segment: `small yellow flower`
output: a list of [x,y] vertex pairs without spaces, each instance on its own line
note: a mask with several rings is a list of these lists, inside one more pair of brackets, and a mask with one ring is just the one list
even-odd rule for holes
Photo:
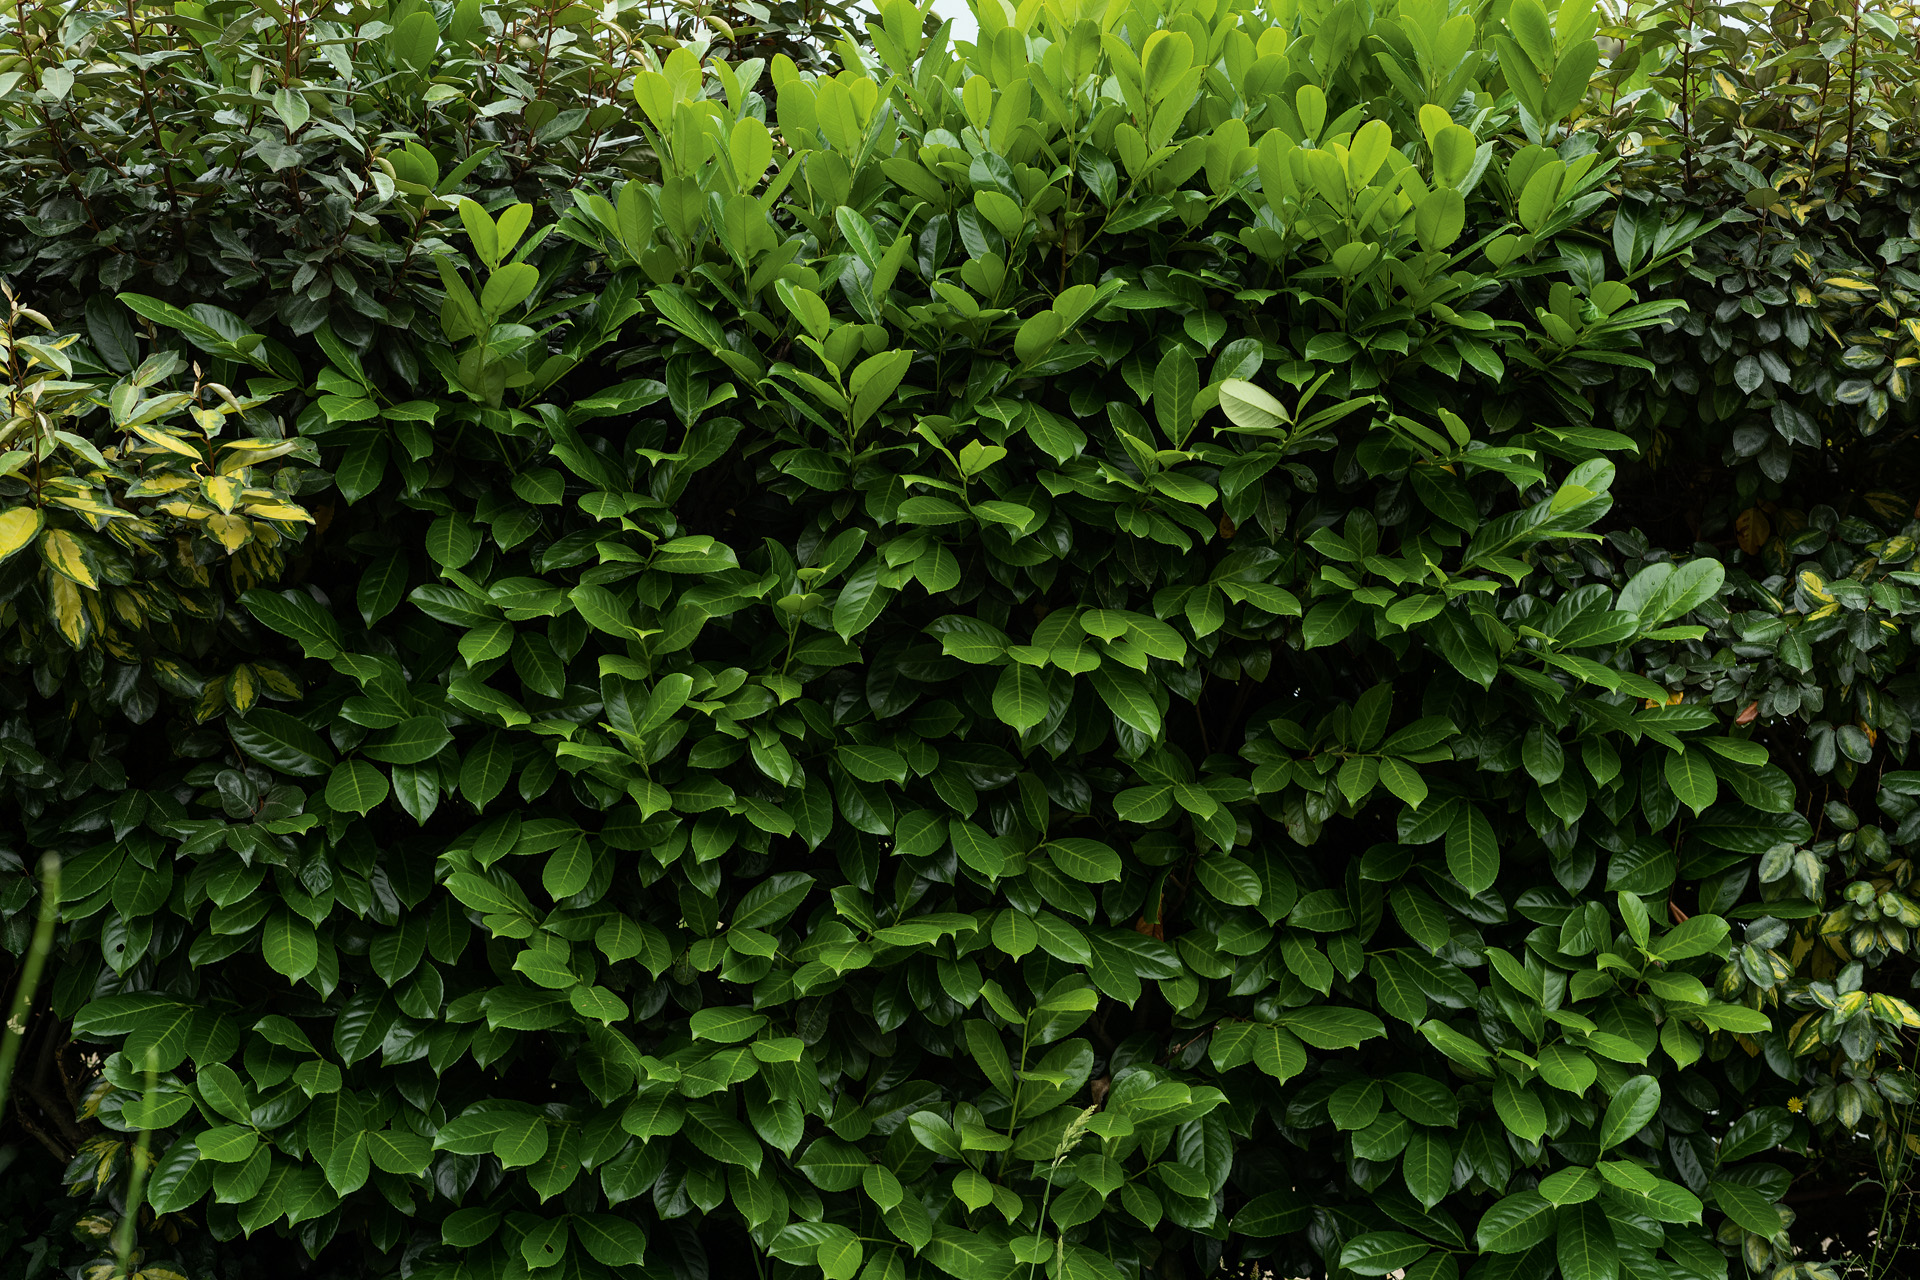
[[1788,1100],[1786,1106],[1789,1111],[1798,1114],[1804,1110],[1804,1100],[1799,1097],[1793,1097]]

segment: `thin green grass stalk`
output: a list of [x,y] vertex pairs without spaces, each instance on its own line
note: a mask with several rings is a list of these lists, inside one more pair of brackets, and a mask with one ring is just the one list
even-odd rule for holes
[[[1892,1140],[1890,1166],[1883,1169],[1884,1198],[1873,1242],[1873,1252],[1867,1264],[1869,1280],[1893,1277],[1914,1215],[1899,1202],[1912,1198],[1907,1188],[1907,1177],[1913,1166],[1912,1155],[1907,1145],[1913,1114],[1913,1107],[1901,1107],[1899,1127]],[[1916,1046],[1912,1060],[1907,1064],[1909,1072],[1920,1067],[1920,1046]]]
[[[1068,1127],[1058,1144],[1049,1167],[1049,1173],[1036,1223],[1034,1240],[1039,1241],[1043,1235],[1047,1210],[1053,1186],[1053,1176],[1085,1135],[1088,1123],[1099,1110],[1098,1105],[1084,1109]],[[1032,1280],[1038,1261],[1029,1261],[1028,1280]],[[1056,1240],[1056,1255],[1062,1246]]]
[[141,1102],[141,1122],[132,1155],[128,1189],[123,1213],[114,1230],[113,1243],[118,1266],[117,1276],[127,1277],[138,1235],[137,1222],[148,1173],[151,1136],[151,1128],[147,1121],[157,1081],[157,1072],[154,1051],[150,1049],[146,1057],[145,1088]]
[[47,959],[51,951],[59,913],[61,864],[57,854],[48,853],[41,862],[42,892],[40,912],[23,964],[13,1005],[0,1040],[0,1114],[4,1113],[15,1065],[25,1038],[28,1020]]

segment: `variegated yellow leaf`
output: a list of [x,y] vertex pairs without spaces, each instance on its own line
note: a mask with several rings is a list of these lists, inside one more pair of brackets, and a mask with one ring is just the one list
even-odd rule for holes
[[72,648],[78,650],[85,647],[93,633],[93,620],[85,605],[85,594],[82,589],[66,577],[56,573],[48,573],[50,611],[49,616],[55,628]]
[[1882,993],[1873,993],[1872,1002],[1876,1014],[1886,1021],[1898,1023],[1906,1028],[1920,1028],[1920,1012],[1905,1000]]
[[227,702],[232,709],[243,714],[250,710],[258,701],[261,689],[255,670],[250,664],[243,663],[236,666],[227,680]]
[[218,513],[214,509],[183,498],[176,498],[160,504],[160,511],[177,519],[203,520]]
[[240,496],[242,488],[240,481],[231,476],[215,476],[202,481],[202,493],[223,513],[231,513]]
[[295,504],[283,501],[249,503],[244,509],[247,514],[257,519],[288,520],[295,520],[313,523],[313,516],[305,509]]
[[128,387],[134,396],[125,403],[125,420],[128,425],[151,422],[191,403],[191,396],[183,392],[166,393],[147,399],[138,399],[138,391]]
[[274,442],[258,440],[234,441],[222,446],[223,454],[218,465],[218,471],[228,473],[288,454],[299,448],[299,441]]
[[155,447],[198,461],[202,460],[202,453],[179,434],[143,425],[133,425],[130,429]]
[[51,501],[72,509],[104,520],[127,519],[135,518],[132,513],[111,506],[88,494],[57,494],[51,496]]
[[77,585],[96,591],[100,585],[95,570],[88,560],[84,545],[77,535],[65,530],[52,530],[40,542],[43,558],[56,572]]
[[245,517],[231,514],[217,514],[209,517],[207,521],[209,534],[231,553],[237,551],[249,541],[252,535],[252,524]]
[[42,527],[44,520],[43,513],[36,507],[17,507],[0,514],[0,560],[5,560],[31,543]]
[[191,474],[148,474],[126,489],[125,496],[129,498],[144,497],[158,497],[177,492],[193,484],[196,479]]
[[131,590],[109,587],[106,592],[108,608],[115,620],[125,625],[140,628],[144,625],[146,613],[144,603],[139,594]]
[[227,706],[226,697],[227,676],[211,678],[202,689],[195,708],[195,720],[202,723],[220,713]]
[[158,539],[161,531],[153,522],[144,518],[134,517],[110,522],[104,531],[116,541],[130,550],[143,554],[147,551],[150,543]]
[[158,684],[169,692],[181,697],[196,696],[201,687],[201,680],[175,659],[155,656],[148,668]]
[[111,1233],[116,1220],[101,1214],[93,1214],[81,1218],[73,1224],[72,1231],[78,1236],[98,1240],[105,1240]]

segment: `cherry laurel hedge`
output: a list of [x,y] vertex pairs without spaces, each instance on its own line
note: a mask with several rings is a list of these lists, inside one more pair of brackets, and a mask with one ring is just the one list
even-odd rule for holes
[[1178,1278],[1254,1262],[1271,1274],[1489,1280],[1828,1276],[1793,1229],[1795,1180],[1899,1179],[1909,1157],[1910,846],[1920,838],[1920,771],[1903,771],[1916,706],[1909,367],[1916,362],[1913,142],[1888,111],[1913,33],[1878,13],[1755,7],[1736,28],[1671,5],[1606,30],[1582,0],[1493,3],[984,3],[971,45],[900,0],[807,63],[749,58],[718,29],[638,37],[639,5],[18,5],[0,30],[0,112],[10,139],[0,516],[0,939],[19,958],[57,872],[59,926],[5,1122],[17,1161],[64,1160],[85,1250],[138,1236],[128,1266],[151,1280],[215,1273],[216,1241],[361,1277]]

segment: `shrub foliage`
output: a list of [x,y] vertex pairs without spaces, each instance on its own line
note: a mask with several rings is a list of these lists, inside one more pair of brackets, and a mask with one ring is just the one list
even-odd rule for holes
[[87,1240],[132,1212],[147,1277],[216,1269],[214,1241],[290,1239],[347,1275],[444,1276],[1182,1277],[1249,1262],[1289,1275],[1595,1280],[1828,1274],[1796,1253],[1788,1185],[1901,1177],[1915,1077],[1903,1068],[1920,773],[1903,771],[1912,724],[1914,219],[1909,32],[1880,13],[1660,8],[1607,28],[1586,4],[1046,3],[982,7],[969,45],[902,0],[821,43],[803,5],[666,29],[638,5],[19,5],[0,27],[0,115],[8,131],[0,607],[5,950],[25,953],[43,855],[59,858],[61,927],[10,1123],[65,1162]]

